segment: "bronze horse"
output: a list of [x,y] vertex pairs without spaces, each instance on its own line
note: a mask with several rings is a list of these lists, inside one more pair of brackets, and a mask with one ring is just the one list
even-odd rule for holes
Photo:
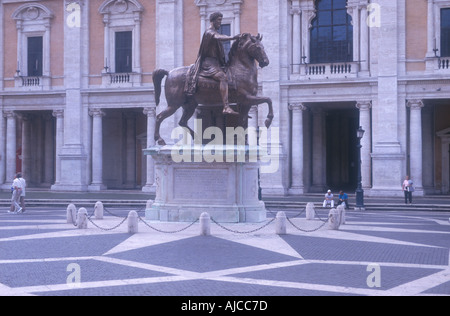
[[[271,98],[257,96],[258,87],[257,76],[257,70],[256,60],[261,68],[265,67],[270,64],[262,43],[262,36],[253,36],[246,33],[241,35],[239,39],[234,42],[229,54],[229,61],[227,69],[230,84],[229,91],[229,102],[238,104],[240,122],[243,123],[247,120],[251,106],[267,103],[269,108],[269,112],[265,124],[268,129],[274,117]],[[184,92],[186,77],[190,67],[181,67],[175,69],[170,72],[162,69],[155,70],[153,74],[153,80],[155,88],[155,96],[156,104],[159,105],[162,90],[161,85],[163,78],[167,76],[165,87],[165,91],[168,107],[157,116],[155,128],[155,141],[160,145],[165,145],[165,141],[160,137],[160,128],[161,124],[164,120],[172,115],[181,107],[183,108],[183,114],[181,119],[179,125],[188,129],[193,137],[195,132],[187,126],[188,121],[193,115],[199,104],[219,106],[223,106],[219,90],[219,83],[211,79],[199,76],[196,94],[192,97],[188,98]]]

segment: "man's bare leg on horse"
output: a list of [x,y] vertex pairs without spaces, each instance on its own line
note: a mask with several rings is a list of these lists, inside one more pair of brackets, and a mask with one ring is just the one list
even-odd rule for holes
[[227,77],[225,73],[221,73],[221,74],[216,75],[214,79],[218,80],[220,82],[220,86],[219,86],[223,104],[224,104],[223,114],[226,115],[238,115],[240,114],[236,112],[230,107],[228,97],[229,93],[228,92],[228,82]]

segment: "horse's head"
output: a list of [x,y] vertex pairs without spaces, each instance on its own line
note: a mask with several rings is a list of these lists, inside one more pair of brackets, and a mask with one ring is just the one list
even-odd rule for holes
[[[259,33],[256,37],[248,33],[244,33],[240,36],[239,40],[234,43],[234,49],[245,50],[250,57],[258,62],[260,67],[263,68],[269,65],[270,63],[262,43],[262,37]],[[230,52],[230,60],[232,55],[233,48]]]

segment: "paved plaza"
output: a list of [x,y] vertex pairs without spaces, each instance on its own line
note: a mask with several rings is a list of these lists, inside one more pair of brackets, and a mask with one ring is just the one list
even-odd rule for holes
[[[211,237],[200,236],[200,224],[147,222],[140,221],[138,234],[130,235],[127,231],[127,222],[123,220],[130,210],[123,207],[107,209],[104,220],[91,219],[86,230],[77,229],[74,225],[66,223],[66,209],[59,207],[32,207],[23,214],[8,214],[5,210],[0,213],[0,295],[33,295],[44,296],[93,295],[204,296],[271,296],[348,295],[450,295],[450,228],[448,212],[386,211],[347,212],[346,223],[337,231],[329,230],[326,221],[328,211],[318,209],[318,219],[306,222],[305,215],[296,210],[287,210],[286,215],[291,219],[287,226],[288,235],[276,236],[274,218],[277,210],[270,210],[266,224],[211,224]],[[93,207],[87,211],[93,214]]]

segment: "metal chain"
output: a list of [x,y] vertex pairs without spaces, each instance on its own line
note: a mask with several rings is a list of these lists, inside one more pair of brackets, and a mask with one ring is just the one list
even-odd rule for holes
[[93,222],[89,216],[88,219],[95,227],[96,227],[104,231],[110,231],[115,229],[122,225],[127,219],[128,217],[123,218],[123,219],[120,223],[113,227],[109,228],[100,227],[100,226]]
[[224,226],[216,221],[211,217],[211,221],[213,222],[220,227],[225,230],[231,232],[239,234],[248,234],[256,232],[260,230],[261,230],[269,225],[277,219],[275,218],[274,218],[265,224],[263,226],[256,229],[244,232],[242,232],[230,229]]
[[323,221],[323,222],[319,227],[315,229],[309,230],[302,229],[297,226],[292,222],[290,218],[287,218],[288,222],[294,227],[298,230],[304,232],[309,233],[317,231],[322,228],[329,222],[330,218],[329,217],[327,221]]
[[294,216],[290,217],[291,218],[296,218],[301,216],[306,210],[306,208],[304,208],[300,213]]
[[158,229],[154,227],[149,224],[139,216],[138,215],[139,220],[145,224],[148,227],[156,231],[161,233],[172,234],[178,233],[186,230],[191,227],[196,223],[200,220],[198,219],[197,219],[186,227],[179,230],[173,231],[165,231]]
[[324,222],[328,222],[329,220],[329,218],[328,218],[325,220],[321,218],[315,209],[314,210],[315,215],[320,221]]
[[[290,217],[286,217],[287,221],[295,228],[300,231],[308,233],[317,231],[322,228],[330,221],[330,216],[325,220],[320,217],[315,210],[315,214],[319,220],[323,222],[320,226],[314,229],[310,230],[303,229],[294,224],[291,219],[296,218],[300,216],[304,213],[306,209],[303,209],[300,213],[294,216]],[[221,224],[211,217],[211,221],[221,228],[227,231],[238,234],[249,234],[254,233],[263,229],[273,223],[277,219],[275,217],[260,227],[247,231],[239,231],[228,228]],[[173,231],[165,231],[157,228],[151,225],[145,221],[142,217],[138,215],[138,219],[151,229],[161,233],[169,234],[173,234],[177,233],[182,232],[188,229],[198,222],[199,222],[199,218],[194,221],[185,227],[181,229]],[[120,223],[110,228],[105,228],[98,225],[90,218],[95,214],[95,209],[87,218],[94,226],[104,231],[110,231],[115,229],[122,225],[128,218],[128,216],[124,217]],[[112,213],[104,207],[104,211],[105,211],[112,216],[117,217],[122,217]],[[78,226],[76,219],[72,219],[72,224],[76,227]],[[137,212],[141,212],[141,210]]]

